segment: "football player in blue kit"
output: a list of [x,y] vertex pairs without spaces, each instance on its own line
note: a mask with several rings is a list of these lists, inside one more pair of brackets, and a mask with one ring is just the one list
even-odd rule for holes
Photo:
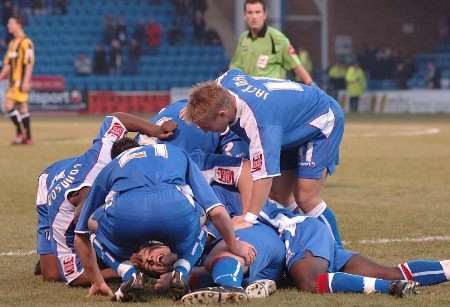
[[335,241],[324,224],[311,217],[295,213],[272,201],[268,201],[260,214],[258,220],[277,228],[285,243],[286,251],[286,269],[295,286],[300,290],[316,293],[337,293],[341,292],[364,293],[383,293],[402,297],[414,294],[416,285],[427,286],[447,282],[450,278],[450,260],[437,261],[431,260],[420,260],[408,261],[395,267],[385,266],[374,262],[365,257],[345,249]]
[[[275,282],[281,278],[284,270],[285,250],[284,246],[274,229],[261,223],[252,227],[237,230],[235,233],[239,240],[250,243],[255,247],[256,255],[254,262],[250,265],[246,265],[244,259],[229,252],[226,246],[219,236],[213,231],[217,242],[204,261],[204,267],[210,273],[211,283],[215,287],[210,287],[198,289],[186,295],[182,298],[182,302],[190,304],[207,303],[217,303],[238,302],[253,298],[261,298],[266,297],[271,294],[276,290],[276,286]],[[208,276],[200,275],[200,278],[208,279]],[[247,285],[244,291],[244,285]]]
[[[218,229],[230,251],[234,254],[243,257],[248,264],[252,262],[255,256],[254,248],[250,244],[236,240],[230,218],[199,170],[186,152],[175,146],[168,144],[157,144],[129,149],[122,153],[101,171],[94,183],[90,194],[82,210],[75,231],[75,244],[84,268],[92,284],[89,294],[99,294],[112,296],[117,300],[128,300],[130,293],[143,288],[143,278],[141,273],[128,261],[132,254],[143,244],[151,240],[161,241],[168,245],[179,257],[174,266],[171,283],[173,289],[185,291],[190,271],[202,253],[207,234],[201,228],[199,211],[196,207],[200,206]],[[104,262],[118,273],[123,281],[119,289],[113,294],[100,273],[95,256],[96,252]],[[99,222],[94,243],[95,252],[89,240],[88,222],[92,214],[104,204],[105,213]],[[116,148],[132,139],[123,139],[113,144],[112,157]]]
[[177,125],[173,122],[168,122],[162,126],[157,126],[133,115],[119,112],[105,118],[91,147],[85,152],[79,156],[58,161],[47,168],[39,177],[36,204],[36,208],[38,215],[37,244],[37,251],[40,257],[39,264],[41,273],[44,280],[55,281],[63,280],[72,286],[89,284],[90,282],[83,273],[83,269],[74,249],[74,229],[79,211],[89,192],[90,188],[98,173],[111,161],[110,152],[113,143],[125,136],[128,131],[141,133],[163,138],[171,136]]
[[181,115],[187,104],[187,100],[185,99],[172,103],[151,118],[150,121],[158,125],[160,125],[169,120],[173,120],[177,125],[177,129],[172,137],[165,140],[161,140],[143,135],[137,135],[138,144],[145,145],[159,143],[169,143],[177,146],[185,150],[196,163],[209,183],[216,182],[226,185],[237,187],[241,194],[244,206],[248,207],[250,199],[252,182],[250,172],[250,164],[248,160],[248,144],[230,130],[223,133],[213,132],[205,132],[196,126],[183,120]]
[[248,226],[256,220],[259,212],[267,199],[272,188],[271,197],[288,206],[289,196],[293,191],[297,203],[301,210],[308,215],[317,217],[328,226],[336,241],[340,243],[340,237],[334,214],[322,199],[320,194],[323,188],[327,175],[331,175],[339,161],[339,147],[342,139],[344,127],[344,115],[338,103],[332,98],[315,86],[309,86],[290,81],[266,78],[254,78],[237,69],[231,69],[215,81],[211,81],[200,84],[193,89],[186,111],[186,119],[191,121],[206,131],[223,132],[228,127],[249,144],[249,149],[253,186],[249,210],[244,210],[244,214],[240,219],[241,224]]

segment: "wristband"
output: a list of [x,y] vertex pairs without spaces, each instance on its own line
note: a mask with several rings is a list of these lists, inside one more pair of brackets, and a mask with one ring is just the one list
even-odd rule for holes
[[257,221],[258,216],[250,212],[247,212],[244,217],[244,219],[247,223],[248,222],[252,224],[255,224]]

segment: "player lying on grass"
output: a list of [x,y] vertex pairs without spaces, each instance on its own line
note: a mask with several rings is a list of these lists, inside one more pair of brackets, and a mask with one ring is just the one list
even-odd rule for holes
[[[128,300],[130,292],[143,290],[143,276],[128,260],[138,247],[151,240],[158,240],[168,245],[179,257],[171,274],[171,289],[184,293],[190,271],[202,253],[206,235],[200,224],[200,209],[203,209],[219,231],[231,252],[244,258],[249,265],[256,255],[254,249],[250,244],[236,240],[230,218],[194,162],[189,158],[188,154],[177,147],[169,144],[156,144],[141,147],[131,139],[125,138],[114,143],[111,152],[113,158],[124,149],[128,149],[106,166],[97,177],[87,200],[82,209],[75,231],[75,245],[86,273],[92,284],[89,293],[111,296],[116,300]],[[119,289],[113,294],[100,272],[96,259],[96,254],[123,279]],[[92,214],[103,205],[106,213],[99,221],[93,248],[89,239],[88,221]]]
[[[213,247],[205,258],[205,266],[194,268],[189,280],[189,286],[197,291],[187,294],[182,298],[182,302],[190,304],[202,302],[218,303],[243,301],[248,299],[265,297],[273,293],[276,289],[275,281],[280,279],[284,270],[285,248],[276,231],[267,225],[261,224],[249,228],[236,231],[236,235],[241,241],[246,242],[254,246],[256,250],[256,257],[251,264],[247,265],[244,259],[230,252],[227,246],[216,229],[210,224],[209,233],[215,236]],[[171,272],[178,258],[167,246],[159,242],[141,246],[136,253],[131,254],[130,261],[140,272],[158,279],[154,289],[161,290],[169,288],[172,276]],[[89,229],[95,233],[105,214],[104,208],[98,208],[89,221]],[[94,245],[98,251],[101,246],[95,238]],[[197,289],[213,285],[217,287],[210,287],[199,290]],[[244,292],[243,285],[247,285]]]
[[[277,229],[286,246],[286,269],[290,278],[299,290],[318,293],[337,292],[371,293],[376,292],[402,296],[412,294],[417,282],[422,286],[427,286],[447,282],[450,278],[450,261],[419,260],[405,262],[396,267],[391,267],[378,264],[362,256],[345,249],[336,242],[324,224],[313,218],[303,215],[294,213],[273,201],[268,201],[260,214],[259,221],[256,225],[265,223]],[[238,193],[226,187],[215,186],[214,190],[231,215],[240,215],[242,210]]]
[[[113,143],[125,136],[128,131],[141,133],[160,138],[166,138],[171,136],[177,125],[171,120],[160,126],[152,124],[138,117],[124,113],[115,113],[110,116],[105,117],[97,135],[93,140],[92,146],[85,152],[78,156],[58,161],[51,165],[40,175],[36,202],[38,217],[37,242],[37,252],[40,256],[39,267],[44,280],[51,281],[58,281],[62,280],[71,285],[85,285],[90,283],[86,276],[74,249],[74,227],[76,223],[77,216],[94,180],[103,167],[111,161],[110,151]],[[112,276],[105,271],[105,277]]]
[[427,286],[447,282],[450,278],[450,260],[439,261],[429,260],[418,260],[405,262],[395,267],[385,266],[374,262],[362,256],[345,249],[335,241],[325,225],[317,220],[300,214],[295,214],[275,202],[268,201],[258,219],[277,228],[286,247],[286,269],[295,286],[300,290],[317,293],[337,293],[342,292],[365,293],[385,293],[401,297],[414,294],[416,285]]

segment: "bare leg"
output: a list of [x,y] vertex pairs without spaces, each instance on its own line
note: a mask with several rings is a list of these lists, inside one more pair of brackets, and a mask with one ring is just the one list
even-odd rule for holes
[[344,267],[342,271],[348,273],[352,274],[389,280],[399,280],[403,279],[402,273],[398,267],[391,267],[382,265],[370,260],[364,256],[358,255],[354,255]]

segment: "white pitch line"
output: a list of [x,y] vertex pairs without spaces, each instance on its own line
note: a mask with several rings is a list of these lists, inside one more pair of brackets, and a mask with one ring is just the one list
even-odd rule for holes
[[0,257],[7,256],[27,256],[31,255],[36,254],[36,250],[33,250],[29,251],[16,251],[2,252],[0,253]]
[[403,136],[415,136],[428,135],[437,134],[441,132],[439,128],[428,128],[430,129],[418,130],[401,131],[379,132],[366,133],[356,134],[351,134],[353,133],[346,134],[346,137],[362,137],[366,138],[375,137],[383,137],[390,136],[388,137]]
[[[379,244],[383,244],[407,242],[412,242],[416,243],[425,242],[450,241],[450,236],[423,236],[425,237],[407,238],[390,238],[370,239],[354,241],[343,241],[344,244],[365,244],[369,245],[374,244],[374,245]],[[0,257],[17,256],[17,257],[24,256],[28,256],[36,254],[35,249],[30,251],[16,251],[0,252]]]
[[450,236],[424,236],[426,237],[406,238],[392,238],[370,239],[366,240],[350,241],[344,241],[345,244],[368,244],[366,245],[375,244],[386,244],[390,243],[407,242],[416,242],[414,243],[423,242],[427,242],[446,241],[450,241]]

